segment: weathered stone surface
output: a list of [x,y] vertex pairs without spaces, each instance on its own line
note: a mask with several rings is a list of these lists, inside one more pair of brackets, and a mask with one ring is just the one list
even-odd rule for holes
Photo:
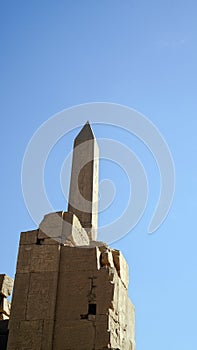
[[2,296],[7,297],[10,295],[11,295],[13,287],[13,279],[8,276],[4,274],[0,274],[0,295],[4,295]]
[[47,272],[58,271],[59,267],[60,249],[61,248],[57,245],[37,245],[33,247],[31,259],[31,272],[42,272],[46,271]]
[[7,350],[19,350],[21,345],[21,349],[22,349],[22,345],[20,341],[20,321],[16,320],[9,320],[9,335],[8,339]]
[[79,321],[72,321],[64,322],[64,325],[62,322],[58,323],[56,322],[55,326],[54,337],[54,349],[63,350],[90,350],[94,349],[95,339],[95,328],[93,323],[87,320],[81,320]]
[[31,271],[31,260],[33,248],[33,245],[20,245],[19,247],[18,256],[17,265],[16,269],[17,273],[26,273]]
[[74,246],[84,246],[89,245],[89,238],[87,233],[85,229],[83,229],[79,220],[74,214],[68,212],[64,212],[63,219],[64,219],[63,223],[62,234],[62,240],[64,244],[66,240],[70,241]]
[[50,272],[30,273],[30,280],[26,310],[26,320],[36,320],[40,319],[47,320],[54,320],[54,315],[56,302],[57,282],[58,276],[57,272],[53,272],[49,271]]
[[122,282],[125,286],[127,288],[128,288],[129,278],[129,274],[128,265],[122,254],[119,250],[112,250],[114,264],[118,273],[119,276]]
[[12,308],[11,313],[10,320],[25,320],[26,316],[26,310],[29,287],[30,279],[30,274],[28,273],[17,273],[15,277],[13,294],[12,301]]
[[[51,238],[42,233],[41,234],[42,238],[37,238],[39,239],[37,241],[38,243],[36,244],[41,245],[60,245],[60,240],[57,239],[57,240],[53,238]],[[39,233],[38,236],[39,237]]]
[[39,238],[43,238],[41,236],[42,233],[49,237],[53,238],[61,243],[62,230],[63,220],[63,211],[59,211],[61,212],[50,213],[44,216],[43,220],[42,221],[39,226]]
[[96,330],[96,336],[95,349],[114,348],[116,348],[115,349],[119,347],[119,342],[116,335],[117,335],[117,329],[119,326],[117,322],[108,314],[104,315],[97,315],[96,318],[96,324],[95,322]]
[[54,271],[58,271],[59,267],[59,260],[60,250],[59,245],[40,245],[34,244],[36,245],[31,245],[25,244],[27,245],[21,245],[19,248],[19,252],[17,266],[17,272],[21,273],[32,272]]
[[88,314],[88,307],[89,299],[91,295],[91,291],[93,293],[92,279],[90,274],[88,271],[84,271],[80,275],[77,270],[72,272],[61,272],[59,276],[58,293],[57,297],[56,312],[56,320],[60,321],[67,320],[65,321],[74,320],[80,320],[84,316]]
[[36,321],[12,321],[9,325],[9,329],[10,329],[9,333],[7,350],[31,350],[41,350],[42,341],[43,327],[43,322],[42,320],[38,320]]
[[124,285],[122,283],[120,279],[118,277],[116,280],[114,291],[114,307],[115,305],[119,312],[120,313],[125,312],[125,310],[127,303],[128,296],[128,292]]
[[87,271],[85,270],[93,271],[98,270],[100,267],[100,252],[98,248],[97,247],[93,248],[89,248],[83,247],[85,248],[71,247],[70,247],[65,246],[61,247],[61,258],[60,271],[78,271],[80,275],[80,271]]
[[42,343],[41,350],[52,350],[53,348],[53,336],[54,324],[54,320],[44,320],[43,323],[42,341]]
[[38,230],[30,230],[32,231],[22,232],[21,231],[20,240],[20,245],[25,244],[36,244],[37,242],[38,234]]
[[86,319],[88,314],[88,305],[87,296],[83,295],[80,296],[81,299],[75,295],[73,296],[67,296],[62,302],[57,304],[56,314],[56,318],[64,323],[65,321]]
[[98,314],[105,314],[107,313],[109,309],[113,308],[114,292],[114,273],[116,273],[116,270],[111,270],[111,268],[103,268],[97,273],[97,277],[95,280],[95,290],[97,306],[97,310]]
[[101,251],[101,255],[100,260],[102,268],[103,266],[107,266],[114,267],[114,264],[112,252],[109,248],[101,246],[99,249]]

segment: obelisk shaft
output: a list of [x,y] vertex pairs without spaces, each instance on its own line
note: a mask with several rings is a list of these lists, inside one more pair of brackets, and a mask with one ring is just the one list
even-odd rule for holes
[[85,228],[89,235],[90,239],[96,240],[98,221],[98,189],[99,155],[99,151],[97,143],[94,135],[89,124],[90,123],[86,123],[74,141],[73,158],[71,176],[70,186],[69,199],[68,211],[76,215],[80,221],[83,228]]

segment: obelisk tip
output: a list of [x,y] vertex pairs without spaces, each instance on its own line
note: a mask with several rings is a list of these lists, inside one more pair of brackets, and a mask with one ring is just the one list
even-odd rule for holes
[[76,146],[86,141],[95,139],[95,137],[91,127],[89,121],[87,121],[77,136],[76,136],[74,144]]

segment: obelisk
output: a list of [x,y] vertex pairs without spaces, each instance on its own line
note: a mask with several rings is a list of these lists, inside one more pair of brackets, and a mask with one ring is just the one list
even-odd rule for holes
[[89,123],[87,122],[75,139],[74,144],[72,168],[70,185],[69,200],[68,211],[71,212],[77,216],[82,226],[87,232],[91,240],[96,240],[98,221],[98,187],[99,165],[99,149],[94,135]]

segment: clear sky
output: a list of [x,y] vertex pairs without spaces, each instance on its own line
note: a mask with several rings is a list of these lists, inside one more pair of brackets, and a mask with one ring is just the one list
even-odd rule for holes
[[[109,128],[93,126],[96,137],[115,137],[127,146],[131,139],[133,152],[138,155],[145,168],[149,184],[149,197],[147,207],[141,220],[129,234],[112,245],[122,251],[128,262],[130,269],[130,281],[129,294],[136,308],[136,334],[137,350],[191,350],[196,348],[197,282],[196,276],[197,258],[196,212],[197,184],[196,152],[197,68],[197,27],[196,22],[197,4],[195,0],[147,1],[120,0],[62,1],[43,0],[23,1],[6,0],[0,3],[0,26],[1,136],[0,141],[1,163],[1,212],[0,271],[14,277],[18,242],[20,232],[35,228],[24,203],[21,186],[21,166],[27,144],[38,127],[50,117],[63,109],[87,102],[113,102],[131,107],[142,113],[157,126],[170,148],[175,163],[176,179],[176,187],[173,205],[167,218],[160,228],[151,236],[146,232],[159,194],[159,173],[155,162],[150,152],[137,138],[121,133],[117,134]],[[78,131],[64,137],[51,152],[46,167],[46,190],[55,210],[65,209],[58,176],[58,171],[66,155],[71,151],[72,141]],[[117,182],[117,195],[108,215],[107,211],[100,216],[100,224],[111,217],[115,218],[124,207],[126,188],[120,190],[117,179],[121,176],[113,163],[101,161],[101,179],[107,175]]]

